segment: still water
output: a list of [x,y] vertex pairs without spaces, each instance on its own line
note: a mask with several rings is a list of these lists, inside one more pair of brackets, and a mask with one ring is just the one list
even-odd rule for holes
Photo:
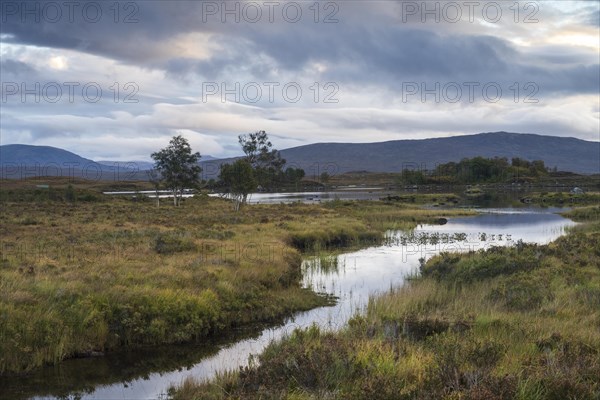
[[[384,197],[389,193],[383,191],[379,188],[374,187],[372,188],[361,187],[359,188],[350,188],[333,191],[301,192],[264,193],[254,193],[250,194],[247,200],[249,204],[275,204],[300,202],[310,204],[330,201],[338,199],[341,200],[378,200],[382,197]],[[208,196],[216,197],[223,196],[219,194],[211,194]]]
[[402,284],[406,275],[417,270],[420,258],[427,259],[442,251],[466,251],[513,244],[520,241],[544,244],[557,238],[575,223],[555,213],[560,209],[525,208],[521,209],[481,209],[477,216],[451,219],[444,225],[422,225],[410,232],[388,232],[385,244],[335,256],[325,257],[307,257],[303,264],[303,283],[314,290],[336,296],[338,300],[335,305],[296,314],[278,326],[249,328],[203,344],[169,346],[96,358],[67,360],[58,366],[45,368],[25,376],[0,379],[0,399],[67,399],[130,400],[165,399],[168,386],[179,384],[187,377],[211,378],[216,372],[247,365],[249,356],[259,354],[269,342],[290,333],[295,329],[317,324],[324,329],[337,329],[343,326],[350,317],[364,308],[370,296],[387,291],[392,287]]

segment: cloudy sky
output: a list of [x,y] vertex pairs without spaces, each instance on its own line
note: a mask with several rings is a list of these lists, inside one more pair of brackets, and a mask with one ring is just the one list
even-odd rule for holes
[[0,45],[1,63],[1,144],[21,143],[61,147],[96,160],[148,160],[150,153],[166,145],[170,137],[180,133],[189,139],[195,151],[216,156],[239,155],[238,134],[266,129],[277,149],[317,142],[364,142],[446,136],[503,130],[600,140],[600,1],[478,1],[474,2],[350,1],[291,2],[287,1],[78,1],[2,2]]

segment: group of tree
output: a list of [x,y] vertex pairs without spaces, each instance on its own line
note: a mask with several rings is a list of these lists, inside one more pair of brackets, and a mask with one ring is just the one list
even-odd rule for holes
[[450,162],[436,166],[436,168],[430,171],[418,170],[403,170],[398,180],[403,184],[415,185],[428,183],[437,184],[460,184],[483,183],[506,182],[514,181],[522,179],[534,179],[549,174],[543,160],[530,161],[519,158],[514,158],[509,162],[507,158],[503,157],[488,158],[480,157],[466,158],[458,162]]
[[[283,186],[296,185],[302,180],[305,174],[303,169],[290,167],[284,170],[285,161],[278,150],[274,149],[265,130],[243,135],[239,135],[238,139],[245,156],[238,159],[231,164],[221,164],[219,179],[214,185],[227,195],[234,200],[235,209],[239,210],[240,206],[247,202],[248,195],[256,190],[273,191]],[[155,162],[154,169],[148,172],[148,178],[155,186],[157,205],[159,205],[159,187],[164,187],[172,193],[175,207],[180,205],[185,190],[198,187],[201,181],[200,174],[202,170],[199,164],[201,156],[198,152],[193,153],[187,140],[181,136],[174,136],[167,147],[150,155]]]
[[285,186],[295,185],[301,181],[305,174],[303,169],[290,167],[283,170],[287,160],[282,158],[279,151],[274,149],[265,130],[238,136],[239,143],[245,156],[230,164],[222,164],[218,184],[223,192],[235,200],[235,209],[239,210],[240,206],[247,202],[248,195],[256,190],[273,191]]
[[[286,162],[281,156],[279,151],[274,149],[265,131],[239,135],[238,139],[245,156],[238,159],[231,164],[221,164],[219,179],[216,185],[224,193],[234,200],[236,211],[246,202],[249,194],[257,190],[272,191],[284,186],[298,184],[304,176],[304,170],[292,167],[282,170]],[[549,174],[543,160],[530,161],[515,157],[509,162],[507,158],[491,158],[475,157],[438,165],[433,171],[411,170],[407,169],[402,171],[399,180],[401,184],[452,183],[486,183],[518,180],[524,178],[536,178]],[[155,184],[157,204],[159,204],[159,189],[161,185],[172,192],[175,207],[179,205],[186,189],[197,187],[200,182],[200,174],[202,170],[199,164],[201,156],[198,152],[193,153],[187,140],[181,136],[174,136],[167,147],[151,155],[155,162],[155,169],[149,172],[149,180]],[[322,180],[326,180],[329,176],[321,176]]]

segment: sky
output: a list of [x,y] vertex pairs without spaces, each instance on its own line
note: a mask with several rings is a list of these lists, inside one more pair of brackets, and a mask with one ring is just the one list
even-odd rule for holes
[[265,129],[277,149],[319,142],[368,142],[436,137],[503,131],[574,137],[594,141],[600,141],[600,1],[225,1],[18,1],[1,2],[0,56],[1,78],[0,145],[18,143],[59,147],[95,160],[149,160],[151,153],[166,146],[173,135],[183,135],[199,153],[223,158],[241,154],[237,135]]

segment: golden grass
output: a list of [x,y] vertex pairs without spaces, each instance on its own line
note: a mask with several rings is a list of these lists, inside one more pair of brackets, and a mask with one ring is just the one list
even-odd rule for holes
[[[424,269],[425,275],[391,292],[371,299],[366,315],[353,318],[346,329],[336,333],[320,331],[316,326],[295,332],[289,337],[268,347],[254,366],[209,382],[190,382],[174,391],[174,400],[225,399],[259,399],[282,398],[300,393],[304,398],[435,399],[520,399],[524,400],[597,399],[600,393],[600,206],[572,210],[569,215],[588,223],[571,230],[568,235],[546,246],[527,245],[466,254],[450,258],[436,257],[429,261]],[[478,265],[486,266],[491,258],[502,273],[489,269],[477,270]],[[443,263],[451,263],[438,273],[432,273]]]
[[[12,182],[0,191],[0,232],[1,236],[0,283],[0,373],[23,371],[92,351],[110,351],[125,347],[198,340],[237,325],[277,319],[292,312],[325,304],[328,300],[300,287],[300,251],[334,245],[356,246],[382,238],[385,229],[410,226],[454,213],[450,211],[417,210],[404,205],[361,202],[314,205],[252,205],[235,214],[229,202],[204,196],[184,201],[184,206],[176,208],[166,201],[157,209],[153,201],[137,201],[103,196],[97,191],[106,189],[106,184],[50,179],[54,195],[36,193],[35,182]],[[63,195],[69,183],[74,185],[77,201],[67,202]],[[311,246],[294,246],[295,238],[310,238]]]

